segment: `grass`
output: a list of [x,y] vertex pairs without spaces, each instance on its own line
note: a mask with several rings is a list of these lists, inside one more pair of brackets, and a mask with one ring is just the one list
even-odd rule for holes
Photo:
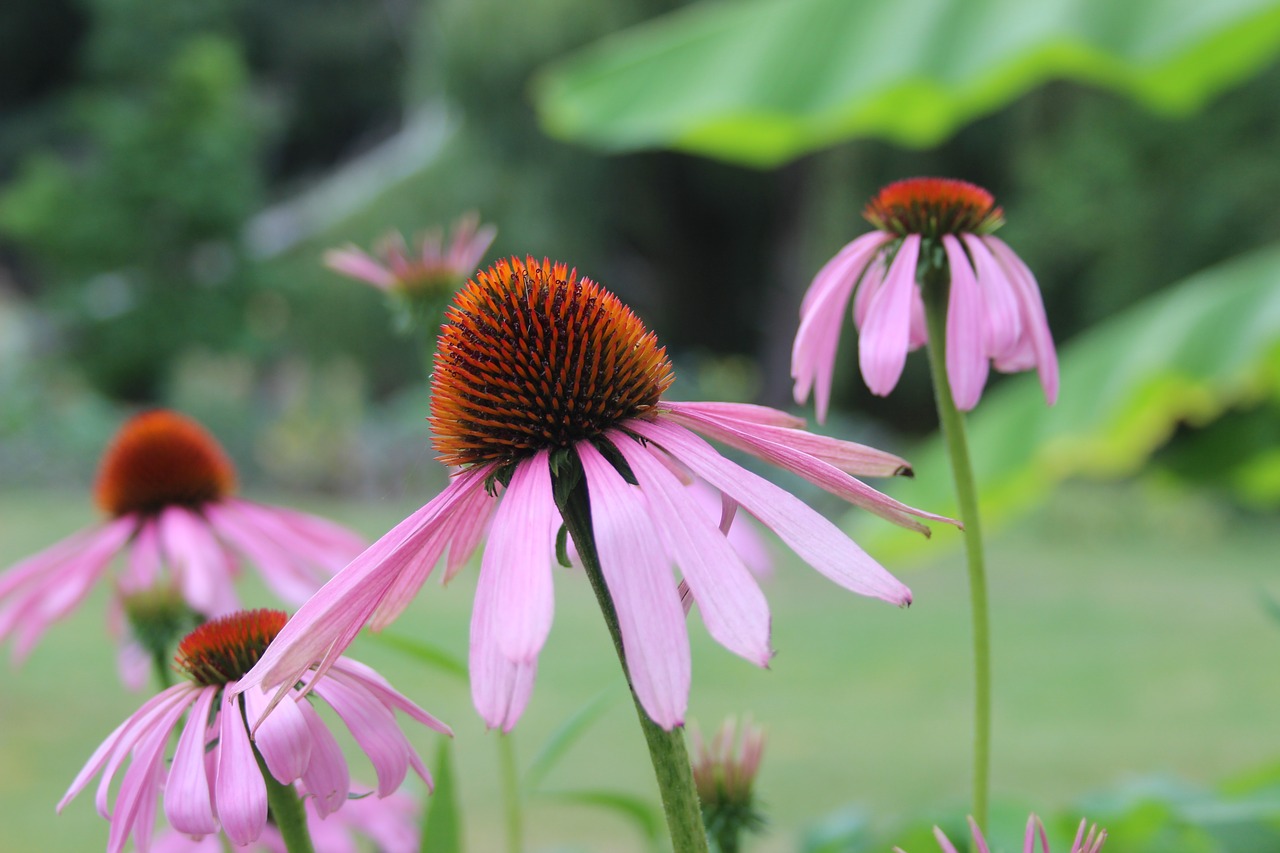
[[[995,661],[995,795],[1046,811],[1067,807],[1081,794],[1135,775],[1170,773],[1193,782],[1211,782],[1279,756],[1274,710],[1280,703],[1280,627],[1265,613],[1261,592],[1280,593],[1274,572],[1280,536],[1273,519],[1241,519],[1202,501],[1168,497],[1138,486],[1064,489],[1042,512],[991,541]],[[851,805],[885,822],[909,812],[964,808],[968,785],[969,707],[966,593],[960,554],[941,543],[932,562],[899,570],[917,599],[908,612],[843,593],[805,567],[785,561],[766,590],[773,608],[776,657],[769,672],[761,672],[714,645],[693,618],[694,680],[689,716],[711,729],[729,714],[749,713],[770,732],[759,789],[771,819],[771,831],[752,850],[792,850],[806,827]],[[107,590],[99,589],[68,619],[54,627],[22,668],[9,674],[0,695],[0,814],[7,849],[83,850],[102,847],[107,833],[87,791],[56,818],[52,807],[101,738],[143,701],[119,688],[103,620]],[[517,750],[525,766],[560,723],[604,690],[616,698],[605,714],[545,780],[546,790],[604,788],[657,797],[612,650],[586,584],[567,570],[557,573],[557,614],[530,707],[517,730]],[[361,638],[352,654],[380,668],[400,689],[454,726],[467,849],[502,850],[497,749],[472,710],[465,686],[377,641]],[[93,521],[81,495],[0,494],[0,566],[10,563]],[[641,850],[634,831],[613,816],[541,797],[528,805],[529,850]],[[430,584],[390,631],[429,641],[465,658],[474,571],[466,571],[447,589]],[[315,508],[377,536],[413,507],[406,504],[313,504]],[[410,735],[428,757],[436,754],[431,737],[411,728]],[[251,585],[245,595],[254,605],[271,600]]]

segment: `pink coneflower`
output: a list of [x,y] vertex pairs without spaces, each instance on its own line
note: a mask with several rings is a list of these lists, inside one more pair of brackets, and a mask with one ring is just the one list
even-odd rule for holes
[[[384,798],[400,787],[410,766],[431,786],[431,776],[397,724],[396,709],[442,734],[452,735],[448,727],[403,696],[371,668],[342,656],[334,660],[324,679],[307,672],[279,700],[273,714],[259,725],[251,738],[245,718],[258,719],[269,701],[259,688],[237,688],[237,682],[261,656],[286,622],[285,612],[258,610],[235,613],[201,626],[181,642],[176,661],[189,680],[158,693],[116,729],[90,758],[58,805],[59,811],[102,770],[96,801],[99,813],[111,822],[108,853],[122,850],[131,834],[138,849],[146,849],[152,833],[157,799],[163,798],[165,818],[176,831],[196,837],[223,831],[234,845],[257,841],[267,823],[267,786],[255,756],[259,755],[274,780],[286,786],[299,781],[321,818],[344,806],[350,793],[349,767],[332,733],[313,706],[313,697],[322,698],[345,724],[355,742],[367,755],[378,778],[377,795]],[[110,784],[127,758],[131,758],[113,808],[108,803]],[[166,748],[185,711],[187,715],[170,762],[165,761]]]
[[[1086,833],[1087,820],[1081,819],[1070,853],[1099,853],[1107,837],[1106,829],[1100,830],[1094,825],[1089,825]],[[1050,853],[1048,839],[1041,820],[1033,813],[1028,819],[1024,838],[1023,853],[1036,853],[1036,841],[1039,840],[1039,853]],[[968,820],[971,831],[973,843],[972,853],[991,853],[990,848],[981,830],[973,818],[969,816]],[[957,853],[957,849],[948,839],[941,829],[935,826],[934,834],[943,853]],[[905,853],[901,848],[895,847],[896,853]]]
[[452,241],[446,249],[441,230],[437,228],[423,234],[416,249],[411,253],[402,235],[394,231],[382,239],[375,250],[376,258],[352,245],[325,253],[324,262],[327,267],[341,274],[367,283],[383,291],[409,294],[446,288],[451,292],[475,271],[481,259],[496,235],[496,228],[489,225],[481,227],[476,213],[468,213],[459,218],[453,228]]
[[65,615],[81,601],[119,553],[129,557],[115,582],[124,599],[152,590],[170,588],[194,611],[205,618],[227,613],[239,606],[233,584],[242,557],[255,564],[270,588],[289,604],[302,602],[364,546],[363,538],[332,522],[293,510],[251,502],[234,496],[235,470],[214,438],[195,421],[169,410],[152,410],[128,420],[104,453],[95,488],[97,503],[110,518],[105,524],[83,531],[19,563],[0,576],[0,641],[14,636],[14,657],[21,661],[50,624]]
[[739,850],[741,836],[759,831],[765,826],[765,819],[758,806],[754,791],[764,746],[763,730],[745,721],[740,727],[734,719],[728,719],[708,743],[694,726],[691,731],[692,771],[705,826],[709,836],[717,841],[717,848],[723,852]]
[[1005,243],[991,234],[1003,223],[1002,212],[988,192],[968,182],[936,178],[914,178],[887,185],[868,205],[863,215],[878,229],[853,240],[819,271],[802,302],[800,323],[791,358],[796,400],[802,403],[814,391],[818,420],[824,420],[828,409],[835,356],[844,312],[852,294],[854,321],[859,330],[859,364],[870,391],[883,397],[895,388],[909,352],[928,341],[920,285],[927,271],[942,268],[949,283],[946,335],[946,366],[957,408],[968,411],[977,404],[987,379],[989,362],[1002,373],[1036,369],[1050,405],[1059,391],[1057,358],[1037,283],[1029,269]]
[[[905,606],[911,593],[829,521],[784,490],[719,455],[695,430],[778,465],[897,524],[926,532],[915,516],[944,521],[888,498],[847,473],[890,475],[904,470],[905,462],[889,454],[801,431],[798,420],[770,408],[724,403],[674,403],[660,399],[673,380],[665,352],[636,316],[608,291],[562,264],[530,259],[500,262],[460,289],[442,327],[432,382],[431,423],[440,460],[457,469],[443,492],[375,543],[302,607],[245,683],[287,685],[316,663],[322,672],[368,620],[379,629],[401,613],[444,554],[446,579],[454,575],[488,532],[472,615],[470,665],[474,703],[488,724],[510,730],[524,709],[553,616],[552,570],[560,521],[556,493],[585,486],[604,580],[617,611],[625,657],[635,693],[652,719],[667,730],[683,721],[690,683],[689,642],[672,564],[679,567],[711,636],[732,651],[763,667],[771,657],[768,607],[755,579],[723,535],[739,505],[768,527],[815,569],[850,590]],[[704,513],[684,483],[701,479],[723,496],[720,524]]]

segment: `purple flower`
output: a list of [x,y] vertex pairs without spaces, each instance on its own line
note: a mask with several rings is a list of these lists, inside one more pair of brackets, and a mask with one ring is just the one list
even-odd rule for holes
[[[771,658],[769,609],[752,573],[725,536],[739,505],[776,534],[806,562],[843,587],[900,605],[910,603],[910,592],[834,525],[788,492],[721,456],[695,430],[790,471],[895,523],[927,532],[916,517],[947,521],[890,499],[850,475],[901,473],[907,463],[888,453],[804,432],[797,419],[770,408],[722,403],[674,403],[660,398],[673,380],[664,351],[635,315],[604,288],[560,264],[530,259],[500,262],[459,291],[441,332],[434,371],[430,419],[440,460],[456,470],[443,492],[371,546],[302,607],[242,684],[289,684],[315,664],[323,671],[368,621],[380,629],[404,609],[443,557],[446,580],[456,573],[487,535],[471,620],[470,670],[474,704],[489,725],[511,729],[531,695],[538,657],[553,620],[553,567],[560,519],[554,491],[580,472],[589,495],[591,522],[606,584],[618,615],[627,665],[636,694],[654,721],[669,729],[683,721],[690,684],[690,647],[673,564],[679,568],[712,638],[761,667]],[[719,493],[722,509],[717,519],[705,512],[686,484],[699,480]]]
[[[258,840],[267,824],[267,789],[255,751],[275,780],[286,785],[300,782],[321,819],[344,806],[350,793],[349,768],[332,732],[312,705],[315,696],[327,702],[376,770],[378,797],[387,797],[399,788],[411,766],[431,786],[431,776],[397,724],[396,709],[442,734],[452,735],[449,728],[392,688],[375,670],[342,656],[334,660],[324,678],[306,672],[278,698],[274,712],[251,733],[245,718],[259,719],[270,700],[259,688],[237,688],[237,681],[257,661],[288,619],[282,611],[241,611],[203,625],[181,641],[176,662],[190,679],[158,693],[111,733],[85,765],[58,806],[59,811],[102,771],[95,801],[100,814],[111,822],[107,853],[121,851],[132,834],[138,849],[145,850],[152,834],[157,801],[163,797],[165,818],[176,831],[195,838],[222,831],[237,846]],[[107,801],[112,780],[129,758],[114,806]],[[186,716],[171,761],[165,762],[166,747],[185,712]]]
[[869,204],[863,215],[879,230],[855,238],[819,271],[802,301],[800,326],[793,346],[792,369],[796,402],[804,402],[813,390],[818,418],[825,421],[842,318],[852,295],[854,321],[859,330],[859,363],[865,382],[873,393],[885,397],[897,385],[907,353],[928,341],[919,281],[927,268],[945,267],[949,277],[946,342],[947,373],[958,409],[970,410],[978,403],[988,375],[989,363],[1002,373],[1036,369],[1049,404],[1058,396],[1058,361],[1037,283],[1029,269],[1005,243],[991,234],[1003,223],[1002,212],[988,192],[968,182],[936,178],[914,178],[887,185]]
[[[70,537],[0,573],[0,640],[14,638],[14,659],[22,660],[47,628],[81,602],[118,554],[128,558],[116,578],[112,620],[119,623],[121,601],[157,590],[168,592],[205,618],[226,614],[239,606],[233,583],[242,557],[256,565],[267,585],[287,603],[301,603],[365,545],[362,537],[330,521],[289,509],[255,503],[234,496],[235,470],[217,441],[195,421],[169,410],[152,410],[135,416],[123,426],[103,456],[95,490],[98,505],[111,517],[108,522]],[[127,645],[121,656],[121,670],[131,682],[145,657],[135,646]]]
[[451,291],[472,274],[496,235],[496,228],[490,225],[480,226],[476,213],[468,213],[459,218],[453,228],[452,242],[445,248],[442,232],[437,228],[422,235],[415,251],[411,253],[402,235],[395,231],[382,239],[377,248],[376,259],[353,245],[326,252],[324,262],[329,268],[341,274],[367,283],[383,291],[410,294],[445,288]]

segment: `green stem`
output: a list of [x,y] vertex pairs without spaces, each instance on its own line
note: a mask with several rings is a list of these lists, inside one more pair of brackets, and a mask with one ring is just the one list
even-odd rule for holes
[[266,786],[270,816],[282,835],[287,853],[316,853],[308,829],[304,803],[293,786],[279,782],[271,773],[256,746],[253,745],[254,754]]
[[153,670],[161,691],[174,685],[173,672],[169,664],[169,660],[164,650],[154,647],[151,651]]
[[[678,853],[706,853],[708,844],[682,731],[677,727],[667,732],[650,718],[632,688],[632,697],[647,744],[659,789],[674,851]],[[587,576],[595,593],[629,686],[632,681],[627,666],[616,611],[603,577],[595,544],[585,480],[579,469],[560,475],[566,477],[576,477],[576,483],[563,495],[561,488],[556,490],[557,500],[566,528],[572,537]],[[578,464],[575,454],[570,454],[574,465]]]
[[928,335],[928,354],[938,415],[951,463],[961,521],[964,526],[972,618],[975,692],[974,729],[973,817],[984,831],[987,825],[990,778],[991,690],[990,635],[984,553],[976,485],[967,444],[964,417],[955,404],[946,369],[946,333],[947,281],[945,269],[930,269],[922,286]]
[[498,732],[498,744],[503,795],[508,853],[520,853],[523,849],[523,838],[521,806],[518,778],[518,773],[513,734]]

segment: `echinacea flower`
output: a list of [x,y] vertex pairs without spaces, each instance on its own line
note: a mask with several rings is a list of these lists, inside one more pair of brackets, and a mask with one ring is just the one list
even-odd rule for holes
[[[308,830],[316,853],[354,853],[364,848],[359,839],[368,839],[383,853],[418,853],[420,842],[419,800],[402,789],[384,798],[369,796],[349,799],[338,811],[321,817],[316,799],[307,795],[305,787],[298,783],[298,794],[304,798]],[[225,853],[223,841],[216,834],[193,838],[169,827],[161,830],[151,842],[150,853]],[[279,830],[270,821],[256,841],[240,849],[248,853],[287,853],[287,847]]]
[[756,801],[754,790],[764,745],[764,732],[746,721],[739,727],[735,720],[729,718],[709,742],[705,741],[696,727],[691,730],[692,773],[707,833],[722,851],[738,849],[741,835],[760,831],[766,823]]
[[[1099,853],[1107,837],[1106,829],[1099,830],[1096,825],[1089,825],[1086,835],[1086,820],[1081,819],[1070,853]],[[1050,853],[1048,840],[1043,824],[1037,815],[1031,814],[1028,819],[1024,838],[1023,853],[1036,853],[1036,841],[1039,840],[1039,853]],[[973,843],[972,853],[991,853],[990,848],[981,830],[973,818],[969,816],[968,821],[971,831]],[[934,834],[943,853],[957,853],[957,849],[949,840],[939,827],[934,826]],[[901,848],[895,847],[896,853],[905,853]]]
[[885,397],[897,384],[909,352],[928,341],[920,283],[930,271],[943,270],[949,284],[946,325],[946,365],[956,407],[971,410],[980,398],[991,364],[1004,373],[1036,368],[1048,402],[1054,404],[1058,391],[1058,363],[1039,288],[1032,273],[1008,245],[992,234],[1003,222],[1003,213],[986,190],[964,181],[936,178],[914,178],[887,185],[868,205],[863,215],[878,229],[850,242],[818,272],[803,300],[792,356],[795,399],[802,404],[813,391],[819,421],[826,419],[842,318],[852,295],[854,321],[859,331],[859,364],[864,381],[873,393]]
[[[111,822],[107,851],[121,851],[132,834],[138,850],[145,850],[152,835],[157,801],[162,798],[166,820],[177,831],[196,838],[222,831],[233,844],[242,845],[258,840],[267,823],[267,789],[257,755],[275,780],[287,786],[300,781],[321,819],[345,805],[351,792],[348,766],[333,733],[312,704],[317,696],[332,708],[374,767],[379,798],[398,790],[411,766],[431,787],[431,776],[399,727],[396,710],[441,733],[451,735],[449,728],[399,693],[377,671],[346,657],[336,658],[323,678],[307,672],[279,699],[273,713],[251,733],[246,719],[258,720],[270,699],[259,688],[237,689],[237,682],[258,659],[288,619],[283,611],[258,610],[237,612],[201,626],[181,641],[176,662],[188,679],[157,694],[111,733],[90,758],[58,805],[59,811],[101,771],[96,800],[97,811]],[[128,757],[129,761],[113,807],[108,802],[112,781]],[[166,747],[185,712],[186,716],[170,761],[165,760]]]
[[120,554],[128,556],[114,583],[124,599],[153,590],[175,590],[180,601],[204,618],[225,614],[239,606],[233,583],[239,572],[241,556],[256,566],[269,587],[287,603],[300,603],[365,546],[362,537],[330,521],[290,509],[260,504],[235,497],[235,469],[217,441],[197,422],[170,410],[151,410],[135,416],[123,426],[103,455],[95,488],[97,504],[111,519],[23,560],[0,575],[0,641],[14,637],[14,659],[23,659],[50,624],[72,611]]
[[496,235],[496,228],[490,225],[481,226],[476,213],[468,213],[459,218],[453,227],[452,242],[445,248],[442,232],[437,228],[422,235],[416,248],[411,253],[401,233],[393,232],[382,239],[375,250],[376,258],[352,245],[325,252],[324,264],[335,272],[367,283],[383,291],[400,293],[406,295],[445,288],[450,292],[465,281],[475,270]]
[[[590,518],[609,595],[616,608],[627,666],[635,693],[652,720],[668,730],[682,722],[690,688],[690,644],[671,564],[678,566],[712,638],[761,667],[771,658],[769,610],[757,582],[724,536],[739,505],[776,534],[813,568],[847,589],[905,606],[911,593],[834,525],[793,495],[723,457],[693,431],[700,432],[798,474],[823,488],[902,526],[928,532],[914,516],[947,522],[880,494],[849,474],[890,475],[907,470],[904,460],[877,450],[805,432],[796,418],[766,407],[725,403],[676,403],[661,399],[673,379],[665,351],[637,317],[607,290],[563,264],[512,258],[480,273],[458,293],[442,327],[433,376],[430,421],[440,461],[456,468],[446,489],[354,560],[300,609],[244,683],[269,686],[289,684],[315,664],[321,674],[367,622],[380,629],[401,613],[443,556],[446,580],[457,572],[487,534],[471,619],[470,671],[474,704],[488,725],[511,729],[531,694],[538,656],[552,623],[554,542],[560,524],[555,493],[573,470],[590,496]],[[722,495],[720,524],[704,513],[684,483],[700,479]]]

